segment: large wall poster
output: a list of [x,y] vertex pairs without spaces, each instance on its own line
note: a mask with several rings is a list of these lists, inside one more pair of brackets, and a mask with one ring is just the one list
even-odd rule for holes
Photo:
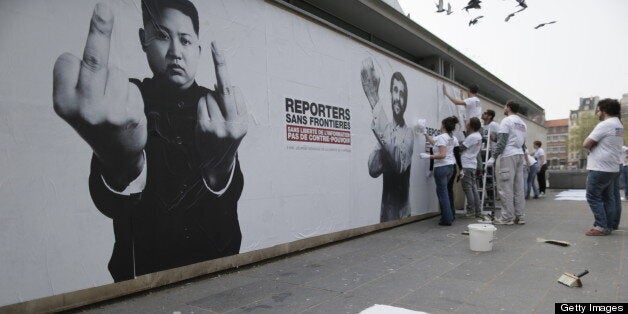
[[[441,82],[436,78],[350,38],[262,0],[199,1],[151,1],[142,14],[141,0],[79,1],[36,2],[13,0],[0,2],[0,67],[0,170],[0,266],[0,306],[129,279],[139,275],[316,236],[438,210],[433,178],[428,177],[429,162],[417,157],[425,148],[425,139],[413,130],[418,119],[426,119],[431,130],[439,130],[442,112],[458,110],[452,103],[442,103]],[[100,17],[89,33],[93,11]],[[395,169],[390,156],[404,157]]]

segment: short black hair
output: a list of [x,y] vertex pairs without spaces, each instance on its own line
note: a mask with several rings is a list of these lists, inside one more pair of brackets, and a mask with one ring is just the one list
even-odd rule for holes
[[392,94],[393,83],[395,80],[399,81],[403,83],[405,89],[405,93],[403,94],[404,102],[404,107],[407,107],[407,103],[408,89],[406,81],[402,74],[399,72],[394,72],[391,78],[390,85],[390,91]]
[[491,120],[493,120],[495,116],[495,111],[494,111],[490,109],[489,109],[485,111],[485,114],[491,117]]
[[481,123],[478,117],[473,117],[469,119],[469,125],[472,131],[477,131],[481,129]]
[[444,127],[447,133],[450,133],[454,131],[456,126],[459,122],[459,119],[455,116],[451,116],[442,120],[442,124]]
[[605,98],[607,99],[600,100],[598,104],[598,106],[599,110],[611,116],[619,116],[619,115],[621,111],[621,106],[619,102],[615,99]]
[[533,142],[533,144],[539,147],[540,147],[542,146],[542,142],[538,140],[537,140]]
[[511,109],[509,110],[514,113],[519,113],[520,109],[520,104],[514,101],[509,101],[505,104]]
[[193,3],[188,0],[141,0],[142,16],[144,25],[150,22],[154,22],[154,18],[160,14],[163,9],[167,8],[171,8],[179,11],[190,18],[192,22],[194,30],[197,36],[199,35],[199,15],[197,10]]
[[474,94],[477,94],[479,90],[479,88],[476,84],[472,84],[469,88],[469,91]]

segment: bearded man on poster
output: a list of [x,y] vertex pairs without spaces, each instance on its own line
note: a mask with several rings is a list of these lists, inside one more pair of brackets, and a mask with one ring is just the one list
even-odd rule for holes
[[121,70],[108,64],[111,36],[114,23],[113,13],[105,4],[95,6],[82,60],[68,53],[61,54],[54,65],[53,100],[55,112],[77,131],[93,150],[89,186],[92,199],[98,210],[113,220],[115,244],[108,268],[115,282],[141,275],[239,253],[241,234],[237,214],[237,202],[243,189],[243,177],[237,157],[237,149],[247,131],[246,109],[229,82],[225,59],[214,42],[211,47],[217,82],[215,91],[200,86],[194,81],[201,52],[198,11],[189,0],[142,0],[142,12],[144,28],[139,30],[139,39],[154,77],[142,80],[131,79]]
[[410,172],[414,142],[414,132],[406,123],[403,116],[406,109],[408,93],[406,80],[400,72],[396,72],[392,75],[390,83],[391,102],[393,121],[388,121],[383,108],[379,103],[379,96],[378,92],[380,79],[374,68],[373,62],[371,58],[364,60],[361,72],[362,86],[373,113],[371,127],[379,146],[369,155],[368,167],[370,176],[376,178],[383,174],[383,185],[381,206],[380,223],[410,216],[409,191],[409,184]]

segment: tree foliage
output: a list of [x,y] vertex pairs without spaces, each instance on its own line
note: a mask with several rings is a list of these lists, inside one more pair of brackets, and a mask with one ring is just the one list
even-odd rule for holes
[[581,112],[579,116],[575,126],[570,128],[569,133],[569,153],[576,153],[577,158],[581,160],[586,158],[588,151],[584,149],[582,145],[584,141],[595,127],[599,121],[593,112]]

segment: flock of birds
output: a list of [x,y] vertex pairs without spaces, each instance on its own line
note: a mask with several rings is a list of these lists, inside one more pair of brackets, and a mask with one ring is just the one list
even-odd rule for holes
[[[509,14],[505,19],[505,22],[507,22],[518,13],[526,9],[527,9],[528,5],[524,2],[527,0],[516,0],[518,3],[517,7],[521,7],[519,10]],[[437,9],[437,13],[447,12],[445,13],[449,15],[453,13],[451,6],[451,3],[447,3],[447,8],[445,11],[443,0],[439,0],[439,1],[436,5]],[[471,9],[481,9],[481,0],[470,0],[466,6],[462,9],[468,12],[470,8]],[[480,19],[485,17],[481,15],[476,17],[469,21],[469,26],[477,24]],[[538,29],[546,25],[555,23],[558,21],[550,21],[538,25],[533,29]]]

